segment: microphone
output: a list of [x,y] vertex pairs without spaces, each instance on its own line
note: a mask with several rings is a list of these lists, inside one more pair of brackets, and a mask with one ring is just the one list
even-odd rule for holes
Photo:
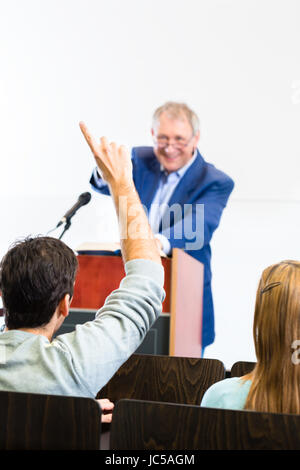
[[91,198],[91,194],[89,192],[85,192],[80,195],[77,202],[72,206],[60,220],[57,225],[56,228],[63,224],[64,223],[70,220],[76,212],[81,206],[85,205],[89,202]]

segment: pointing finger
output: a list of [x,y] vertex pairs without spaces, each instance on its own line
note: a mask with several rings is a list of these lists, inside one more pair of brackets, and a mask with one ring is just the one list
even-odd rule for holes
[[96,153],[97,149],[97,142],[89,131],[87,127],[84,122],[81,121],[79,124],[81,130],[89,146],[93,153]]

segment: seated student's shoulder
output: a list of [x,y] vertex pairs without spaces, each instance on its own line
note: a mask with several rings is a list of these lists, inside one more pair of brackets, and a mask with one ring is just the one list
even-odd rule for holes
[[204,407],[220,408],[229,409],[243,409],[251,384],[251,380],[245,380],[241,378],[237,377],[232,377],[220,381],[213,384],[205,393],[201,402],[201,406]]

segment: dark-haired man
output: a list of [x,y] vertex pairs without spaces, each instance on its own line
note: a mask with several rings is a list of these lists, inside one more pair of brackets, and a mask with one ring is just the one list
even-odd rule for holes
[[[95,320],[78,326],[74,332],[57,336],[52,340],[54,334],[59,328],[69,312],[77,266],[76,256],[62,241],[47,237],[28,239],[12,247],[4,257],[0,266],[0,285],[5,313],[5,330],[0,336],[1,363],[0,368],[0,390],[7,390],[50,394],[95,397],[98,392],[141,343],[150,327],[162,311],[164,273],[156,243],[133,183],[131,157],[124,147],[110,144],[103,137],[98,144],[82,122],[80,126],[85,138],[93,153],[97,164],[109,185],[115,204],[122,235],[121,246],[126,275],[118,288],[107,298],[104,306],[96,313]],[[143,228],[141,236],[130,236],[130,227],[133,222]]]

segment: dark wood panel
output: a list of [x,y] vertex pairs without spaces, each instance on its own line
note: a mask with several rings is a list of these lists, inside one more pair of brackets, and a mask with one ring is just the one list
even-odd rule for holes
[[110,445],[112,450],[251,450],[300,450],[300,416],[246,411],[240,411],[204,408],[199,406],[131,400],[120,400],[115,407],[110,436]]
[[207,388],[216,382],[225,378],[225,368],[223,363],[216,359],[209,359],[189,358],[170,356],[153,355],[133,354],[120,368],[104,388],[98,393],[98,397],[107,398],[114,402],[122,398],[132,398],[146,400],[164,401],[178,403],[200,404],[202,397]]
[[249,373],[253,370],[256,364],[255,362],[243,361],[238,361],[232,365],[231,370],[231,374],[230,372],[231,377],[240,377]]
[[1,391],[0,396],[0,450],[99,450],[100,446],[101,420],[101,410],[99,405],[94,399],[73,397],[7,392]]

